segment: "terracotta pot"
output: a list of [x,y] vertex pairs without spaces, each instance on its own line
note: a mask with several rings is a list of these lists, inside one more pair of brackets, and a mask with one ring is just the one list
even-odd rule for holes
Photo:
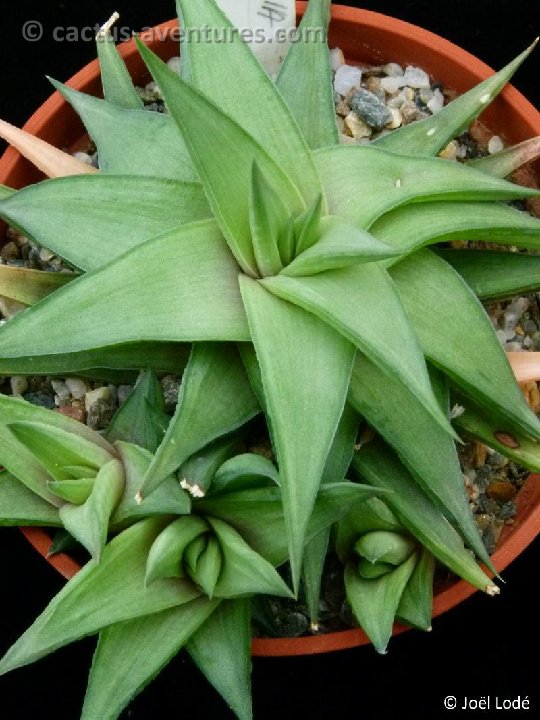
[[[341,47],[349,61],[378,64],[390,61],[421,66],[448,89],[464,92],[493,73],[492,69],[464,50],[434,34],[405,22],[371,12],[340,6],[333,6],[330,45]],[[493,562],[500,572],[532,542],[540,528],[540,476],[532,474],[518,496],[518,512],[515,524],[504,528]],[[540,114],[514,87],[507,87],[484,114],[483,120],[490,129],[513,144],[540,134]],[[26,130],[59,147],[76,147],[84,133],[84,129],[75,114],[57,92],[37,110],[25,126]],[[369,642],[362,630],[350,630],[325,635],[293,639],[253,639],[252,654],[259,656],[281,656],[323,653],[358,646]],[[19,188],[41,179],[37,170],[10,147],[0,160],[0,183]],[[476,590],[465,581],[458,581],[437,591],[434,601],[434,616],[442,614],[473,594]],[[166,59],[177,53],[177,42],[171,35],[177,26],[175,20],[156,27],[152,35],[142,36],[154,51]],[[99,95],[101,91],[98,65],[96,61],[86,66],[69,81],[68,85],[84,92]],[[150,78],[132,41],[123,44],[121,52],[136,83],[145,84]],[[26,528],[21,530],[36,549],[46,558],[51,543],[50,536],[42,529]],[[46,559],[65,577],[70,579],[81,567],[69,556],[61,554]],[[396,624],[394,634],[398,634],[408,629]],[[304,11],[306,3],[298,2],[299,15]]]

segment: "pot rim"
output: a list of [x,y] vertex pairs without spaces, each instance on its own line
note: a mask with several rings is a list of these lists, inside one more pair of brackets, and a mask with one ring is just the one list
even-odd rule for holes
[[[359,28],[365,32],[385,35],[390,46],[397,39],[415,45],[417,52],[434,54],[469,83],[482,81],[494,72],[490,67],[468,52],[451,42],[429,31],[401,20],[375,12],[337,5],[332,5],[332,21]],[[540,475],[531,474],[518,496],[518,520],[515,525],[505,527],[498,548],[492,558],[497,571],[501,572],[531,543],[540,531]],[[286,656],[323,653],[355,647],[370,643],[362,629],[352,629],[320,635],[298,638],[253,638],[251,653],[255,656]],[[513,113],[525,128],[526,135],[534,132],[540,136],[540,114],[526,98],[509,84],[494,103],[499,111],[504,106]],[[25,527],[20,530],[34,548],[66,579],[73,577],[81,567],[72,558],[64,554],[48,556],[52,540],[45,529]],[[40,136],[68,105],[58,92],[54,92],[38,109],[23,127],[27,132]],[[478,591],[464,580],[459,580],[439,590],[434,596],[433,617],[438,617]],[[14,148],[9,147],[0,159],[0,183],[18,172],[24,175],[26,162]],[[99,73],[98,61],[94,60],[74,75],[66,84],[83,92],[96,83]],[[178,26],[177,20],[170,20],[140,35],[155,48],[166,41]],[[121,44],[120,55],[128,62],[138,56],[134,40]],[[393,635],[400,634],[410,628],[395,624]],[[307,2],[297,2],[297,13],[303,15]],[[373,51],[367,42],[364,49]]]

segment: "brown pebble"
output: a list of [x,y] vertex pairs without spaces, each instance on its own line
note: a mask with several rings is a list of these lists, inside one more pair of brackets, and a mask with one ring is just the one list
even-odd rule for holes
[[487,447],[482,443],[476,441],[474,449],[474,466],[477,468],[485,464],[487,456]]
[[4,261],[12,260],[18,258],[19,254],[19,250],[17,246],[14,242],[10,241],[3,246],[0,251],[0,255]]
[[520,385],[525,398],[528,404],[532,410],[536,413],[540,412],[540,391],[537,382],[533,381]]
[[488,487],[486,491],[487,496],[501,503],[505,503],[514,499],[517,493],[515,486],[509,482],[503,481],[493,481]]
[[70,405],[65,406],[57,408],[55,411],[63,415],[71,418],[79,422],[84,423],[85,421],[85,413],[81,408]]
[[476,516],[475,519],[477,525],[480,531],[483,532],[490,526],[491,522],[491,515],[483,513]]
[[494,437],[503,445],[510,448],[515,449],[519,448],[520,444],[515,437],[508,433],[503,431],[494,431]]

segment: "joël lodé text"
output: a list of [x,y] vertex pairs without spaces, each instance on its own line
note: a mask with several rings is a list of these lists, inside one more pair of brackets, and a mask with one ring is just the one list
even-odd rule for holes
[[462,703],[457,708],[464,710],[523,710],[527,711],[531,709],[530,701],[528,696],[517,696],[512,698],[500,697],[483,696],[474,698],[464,697]]

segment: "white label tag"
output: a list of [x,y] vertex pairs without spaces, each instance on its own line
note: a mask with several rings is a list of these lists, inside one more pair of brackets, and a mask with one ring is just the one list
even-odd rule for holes
[[233,25],[241,31],[247,31],[241,35],[245,41],[249,44],[269,74],[273,76],[277,74],[290,45],[291,33],[296,26],[296,10],[294,0],[217,0],[218,4],[228,17]]

